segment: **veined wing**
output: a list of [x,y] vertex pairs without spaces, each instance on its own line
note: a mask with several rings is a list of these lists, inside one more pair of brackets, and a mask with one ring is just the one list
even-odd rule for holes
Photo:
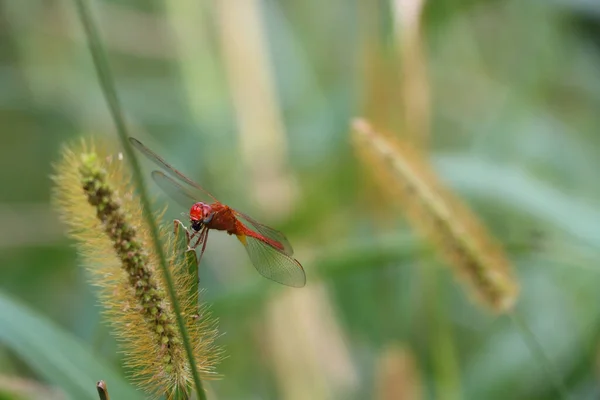
[[236,210],[234,210],[236,217],[240,218],[244,224],[249,229],[253,230],[261,235],[274,242],[275,242],[281,246],[275,245],[274,247],[278,250],[289,256],[293,256],[293,249],[290,243],[286,237],[283,233],[279,231],[260,223],[247,215],[240,212]]
[[218,201],[214,196],[200,185],[192,180],[176,169],[168,163],[161,157],[143,144],[138,140],[130,136],[129,139],[130,143],[150,160],[163,169],[169,174],[175,178],[201,191],[207,195],[216,202]]
[[247,235],[237,236],[244,246],[252,263],[260,274],[269,279],[284,285],[295,287],[303,287],[306,283],[306,277],[302,266],[298,261],[273,247],[260,239]]
[[170,197],[181,205],[188,209],[195,203],[199,201],[189,190],[161,171],[156,170],[151,173],[151,175],[156,184]]

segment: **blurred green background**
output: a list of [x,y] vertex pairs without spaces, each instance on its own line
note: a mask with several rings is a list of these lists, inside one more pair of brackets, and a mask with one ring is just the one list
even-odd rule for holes
[[[91,2],[103,36],[131,132],[227,203],[286,233],[307,273],[308,286],[293,290],[265,280],[253,270],[242,247],[225,234],[212,234],[201,272],[204,297],[220,320],[221,342],[228,355],[219,368],[225,379],[210,383],[211,396],[222,399],[558,399],[554,386],[563,381],[573,399],[599,399],[600,213],[600,2],[589,0],[460,0],[300,1],[100,0]],[[70,0],[2,0],[0,8],[0,398],[48,398],[34,382],[67,391],[71,398],[94,398],[94,380],[107,379],[109,390],[124,373],[116,344],[100,317],[100,309],[73,247],[50,204],[52,162],[57,161],[61,144],[84,134],[117,139],[102,95],[74,6]],[[349,141],[350,120],[361,115],[426,148],[441,179],[462,196],[505,246],[522,287],[517,309],[555,367],[557,378],[549,378],[526,333],[506,317],[495,317],[469,301],[453,274],[426,243],[415,237],[397,209],[387,207],[358,164]],[[95,360],[102,363],[114,376],[86,370]],[[168,219],[188,211],[171,202]],[[23,306],[44,317],[25,317]],[[151,186],[160,202],[169,200]]]

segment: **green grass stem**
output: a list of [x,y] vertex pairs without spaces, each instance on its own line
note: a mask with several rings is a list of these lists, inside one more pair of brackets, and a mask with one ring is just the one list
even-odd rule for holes
[[543,366],[546,374],[551,382],[552,381],[555,390],[559,398],[566,400],[570,399],[567,389],[562,379],[560,378],[556,368],[547,355],[532,331],[527,324],[523,317],[519,315],[515,310],[509,314],[510,318],[523,338],[527,346],[538,363]]
[[169,296],[172,303],[178,326],[181,333],[183,344],[189,361],[196,390],[197,400],[207,400],[198,372],[190,341],[181,312],[175,291],[173,280],[169,270],[157,227],[151,210],[151,206],[139,163],[129,142],[127,129],[122,110],[108,62],[96,25],[92,17],[87,0],[75,0],[79,17],[83,26],[99,82],[117,131],[121,143],[132,170],[133,179],[137,186],[143,207],[143,213],[151,233],[156,252],[160,261],[160,267],[164,276]]

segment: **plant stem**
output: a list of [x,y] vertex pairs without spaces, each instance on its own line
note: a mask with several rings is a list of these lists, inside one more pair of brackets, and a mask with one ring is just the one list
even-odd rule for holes
[[99,396],[100,400],[110,400],[110,397],[108,393],[107,387],[104,381],[100,380],[102,381],[97,382],[96,386]]
[[543,367],[548,377],[553,384],[559,398],[567,400],[569,397],[568,392],[563,381],[559,376],[556,368],[548,357],[532,331],[524,320],[515,310],[509,314],[511,320],[515,325],[521,334],[527,346],[537,360]]
[[435,398],[443,400],[457,400],[462,398],[460,383],[459,368],[451,325],[449,323],[443,297],[440,293],[441,285],[439,281],[439,270],[435,268],[423,258],[419,259],[420,265],[419,271],[423,284],[424,299],[428,317],[428,328],[431,332],[429,338],[433,368]]
[[189,338],[175,291],[172,277],[168,269],[166,259],[157,228],[151,209],[150,203],[139,163],[129,142],[127,130],[120,103],[110,70],[105,51],[100,40],[97,28],[91,15],[87,0],[75,0],[79,16],[86,34],[88,44],[99,81],[99,82],[124,150],[133,172],[133,178],[138,188],[143,208],[143,214],[150,231],[167,287],[168,294],[173,305],[173,309],[182,338],[183,344],[189,361],[198,399],[206,400],[206,396],[201,382]]

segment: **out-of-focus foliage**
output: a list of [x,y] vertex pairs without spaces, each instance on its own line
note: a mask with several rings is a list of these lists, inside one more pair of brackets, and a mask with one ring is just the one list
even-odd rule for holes
[[[594,399],[600,395],[597,364],[600,304],[598,255],[600,251],[600,118],[600,3],[594,1],[486,0],[425,1],[420,22],[420,53],[404,52],[402,16],[421,1],[303,1],[91,0],[109,53],[110,61],[131,132],[227,203],[285,232],[307,272],[308,286],[292,290],[263,279],[250,264],[242,247],[226,234],[212,233],[202,262],[201,285],[224,334],[219,341],[229,355],[219,368],[225,379],[210,383],[210,393],[221,399],[385,399],[388,376],[406,380],[406,392],[423,398],[552,399],[557,396],[540,360],[533,356],[520,330],[507,317],[493,317],[471,303],[431,248],[415,237],[396,208],[389,207],[358,163],[349,142],[350,120],[357,115],[367,116],[404,138],[421,141],[441,179],[463,198],[504,246],[515,268],[521,290],[516,309],[536,336],[573,398]],[[20,300],[80,341],[123,376],[122,357],[102,320],[86,275],[50,204],[50,164],[58,159],[60,143],[86,133],[117,139],[101,93],[71,0],[1,1],[0,7],[0,292]],[[68,390],[68,383],[41,371],[5,340],[0,345],[0,376],[29,378]],[[427,100],[407,114],[419,98],[405,86],[418,77],[426,82]],[[186,210],[171,202],[165,224]],[[2,319],[1,332],[17,322]],[[419,54],[422,64],[408,64],[414,54]],[[169,201],[155,189],[158,200]]]

